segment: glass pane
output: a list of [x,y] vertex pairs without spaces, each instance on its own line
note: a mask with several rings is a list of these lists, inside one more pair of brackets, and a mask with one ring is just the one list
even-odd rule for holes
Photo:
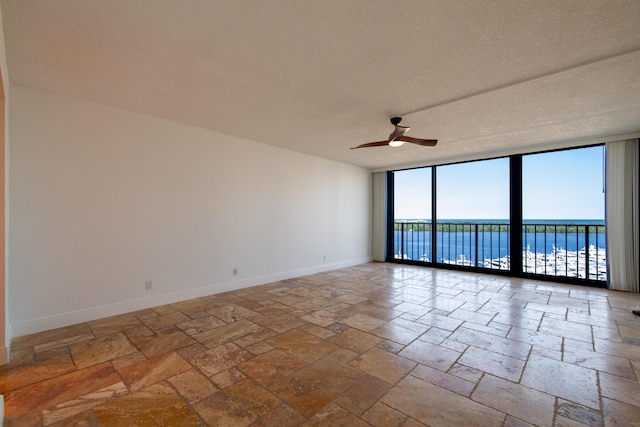
[[437,185],[437,262],[442,263],[505,270],[510,268],[509,253],[509,158],[495,159],[442,166],[436,167]]
[[394,258],[399,259],[430,262],[432,254],[431,247],[431,212],[432,206],[431,187],[432,183],[431,176],[431,168],[414,169],[394,172]]
[[606,243],[604,221],[605,202],[604,195],[604,145],[523,156],[523,271],[529,273],[579,278],[595,280],[606,280]]

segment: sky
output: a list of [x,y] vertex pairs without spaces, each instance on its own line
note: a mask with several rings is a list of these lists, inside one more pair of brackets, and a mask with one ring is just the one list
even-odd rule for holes
[[[603,166],[603,146],[523,156],[523,219],[604,219]],[[509,219],[509,163],[508,158],[490,160],[442,166],[437,168],[438,219]],[[395,219],[429,219],[431,215],[431,168],[422,168],[394,173],[395,187]]]

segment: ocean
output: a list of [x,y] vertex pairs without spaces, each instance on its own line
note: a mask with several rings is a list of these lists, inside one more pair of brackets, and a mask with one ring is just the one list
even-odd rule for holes
[[[606,276],[606,244],[604,220],[586,220],[523,220],[523,245],[522,249],[525,263],[525,270],[530,269],[537,274],[540,270],[548,272],[540,274],[567,275],[574,274],[578,277],[584,277],[588,266],[590,278],[601,280]],[[510,239],[510,232],[507,220],[494,219],[488,220],[458,219],[439,220],[436,227],[436,262],[451,264],[464,265],[503,269],[509,269]],[[427,262],[433,262],[433,254],[431,236],[433,227],[428,220],[396,220],[394,228],[394,258]]]

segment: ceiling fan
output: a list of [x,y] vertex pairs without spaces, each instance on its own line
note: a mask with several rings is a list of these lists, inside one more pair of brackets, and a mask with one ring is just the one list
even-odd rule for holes
[[405,136],[405,133],[409,131],[410,127],[398,126],[402,119],[401,117],[394,117],[390,119],[391,124],[395,127],[394,131],[390,134],[387,140],[362,144],[356,147],[350,149],[384,146],[398,147],[403,145],[406,142],[428,147],[432,147],[437,144],[437,140],[416,138]]

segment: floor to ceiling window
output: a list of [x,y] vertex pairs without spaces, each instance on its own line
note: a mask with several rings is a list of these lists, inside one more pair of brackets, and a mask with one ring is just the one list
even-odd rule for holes
[[591,147],[527,155],[522,156],[523,243],[524,247],[523,260],[523,272],[528,273],[572,277],[591,280],[606,281],[606,246],[604,213],[605,209],[604,188],[604,146]]
[[389,224],[389,236],[393,242],[393,254],[386,259],[403,262],[498,271],[519,276],[553,276],[603,286],[606,279],[606,246],[604,220],[603,166],[604,146],[596,146],[535,154],[530,154],[391,172],[393,222]]
[[433,253],[432,248],[432,169],[428,167],[394,172],[394,255],[395,259],[414,260],[425,262],[431,262]]
[[509,266],[509,158],[499,158],[490,160],[478,161],[440,166],[436,168],[436,211],[438,263],[507,270]]

